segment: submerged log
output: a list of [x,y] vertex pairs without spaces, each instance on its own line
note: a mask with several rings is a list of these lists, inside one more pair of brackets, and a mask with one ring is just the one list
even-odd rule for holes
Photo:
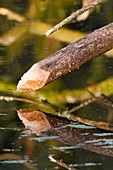
[[79,68],[82,64],[96,57],[97,57],[113,48],[113,23],[110,24],[94,31],[83,38],[69,45],[53,54],[33,65],[22,77],[17,86],[17,91],[27,91],[36,90],[55,80],[56,79],[65,74]]

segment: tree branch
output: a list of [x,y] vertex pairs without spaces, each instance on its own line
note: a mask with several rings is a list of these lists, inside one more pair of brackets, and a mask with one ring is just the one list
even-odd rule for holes
[[18,82],[17,90],[20,91],[26,91],[35,90],[41,88],[47,84],[53,81],[63,75],[74,70],[79,68],[82,64],[96,57],[97,57],[113,48],[113,23],[110,24],[99,29],[93,32],[81,39],[69,45],[46,58],[33,65],[22,77],[19,83]]
[[80,15],[86,11],[87,11],[102,3],[109,1],[107,0],[94,0],[94,2],[92,2],[84,6],[80,9],[77,10],[77,11],[73,13],[62,21],[49,30],[45,33],[46,35],[47,36],[48,36],[54,32],[59,30],[60,28],[68,23],[79,16]]

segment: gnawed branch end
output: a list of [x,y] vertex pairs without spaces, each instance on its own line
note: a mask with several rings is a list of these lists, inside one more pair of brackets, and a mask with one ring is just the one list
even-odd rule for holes
[[94,31],[83,38],[69,45],[53,54],[33,65],[22,77],[17,86],[17,91],[30,91],[39,89],[63,75],[67,73],[77,69],[84,63],[96,57],[97,57],[113,48],[113,23],[110,24],[105,26],[101,28]]

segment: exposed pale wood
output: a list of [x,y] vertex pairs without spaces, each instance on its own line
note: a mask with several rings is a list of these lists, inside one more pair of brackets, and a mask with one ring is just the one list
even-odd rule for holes
[[39,66],[38,68],[36,63],[34,66],[33,64],[33,68],[32,66],[30,70],[29,68],[29,71],[23,75],[22,80],[23,81],[20,81],[17,87],[17,90],[20,91],[24,91],[28,90],[26,91],[36,90],[38,86],[40,88],[44,86],[48,78],[50,73],[49,72],[39,68]]
[[78,69],[84,63],[96,57],[97,57],[113,48],[113,23],[110,24],[99,29],[91,33],[85,37],[69,45],[46,58],[33,65],[29,71],[23,75],[19,83],[18,82],[17,90],[20,91],[24,91],[35,90],[41,88],[47,84],[53,81],[63,75],[73,70]]

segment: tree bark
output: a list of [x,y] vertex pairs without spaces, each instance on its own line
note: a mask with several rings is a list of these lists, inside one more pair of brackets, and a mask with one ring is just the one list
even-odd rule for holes
[[56,79],[65,74],[79,68],[82,64],[94,58],[99,56],[104,53],[113,48],[113,23],[110,24],[94,31],[83,38],[69,45],[53,54],[33,65],[22,77],[19,83],[18,82],[17,90],[20,91],[27,91],[36,90],[55,80]]

